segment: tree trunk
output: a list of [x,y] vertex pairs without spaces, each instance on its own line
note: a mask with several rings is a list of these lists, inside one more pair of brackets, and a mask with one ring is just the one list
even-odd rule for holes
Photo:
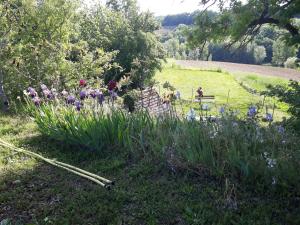
[[2,70],[0,70],[0,105],[1,103],[0,108],[1,109],[5,111],[7,111],[9,107],[9,104],[8,99],[5,93],[3,85],[4,75]]

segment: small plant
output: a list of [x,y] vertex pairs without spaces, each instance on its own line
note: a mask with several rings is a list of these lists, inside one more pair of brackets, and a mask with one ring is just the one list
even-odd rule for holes
[[128,94],[127,94],[123,96],[123,101],[124,105],[128,110],[130,112],[134,112],[135,108],[135,99],[132,95]]

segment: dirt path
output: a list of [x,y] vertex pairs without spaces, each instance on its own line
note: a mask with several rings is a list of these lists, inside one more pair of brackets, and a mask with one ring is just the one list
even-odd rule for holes
[[181,60],[177,60],[176,63],[184,67],[189,67],[205,69],[217,69],[219,68],[225,71],[232,72],[232,73],[237,72],[252,73],[261,75],[265,75],[281,77],[300,81],[300,71],[295,70],[291,69],[275,67],[267,66],[252,65],[246,64],[242,64],[223,62],[201,61]]

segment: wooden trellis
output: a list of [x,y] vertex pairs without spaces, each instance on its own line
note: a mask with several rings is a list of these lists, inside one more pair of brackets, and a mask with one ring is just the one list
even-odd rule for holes
[[164,103],[162,99],[154,88],[146,88],[145,90],[141,90],[140,97],[140,98],[137,103],[136,106],[138,109],[145,109],[149,111],[152,114],[158,115],[170,112],[171,108],[171,104],[165,103]]

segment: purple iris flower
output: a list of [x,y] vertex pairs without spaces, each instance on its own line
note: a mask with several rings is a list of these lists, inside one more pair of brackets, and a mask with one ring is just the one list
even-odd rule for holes
[[247,115],[250,117],[254,117],[257,113],[257,111],[256,107],[252,106],[251,106],[248,111]]
[[266,113],[265,119],[270,122],[273,121],[273,118],[272,114],[268,113]]
[[285,128],[284,127],[280,125],[280,126],[277,127],[277,129],[280,134],[284,134],[285,130]]
[[44,89],[43,92],[44,96],[49,99],[52,99],[53,97],[53,96],[52,92],[48,89]]
[[100,96],[102,93],[103,92],[98,89],[96,89],[95,92],[96,97]]
[[219,114],[224,114],[225,112],[225,108],[223,107],[221,107],[219,111],[221,113]]
[[92,88],[89,93],[91,97],[95,99],[97,96],[96,90],[92,90]]
[[28,89],[29,96],[33,97],[31,98],[37,97],[37,93],[34,88],[30,87]]
[[28,93],[35,91],[35,89],[31,87],[30,86],[27,90],[27,92],[30,92]]
[[112,90],[113,91],[109,91],[110,95],[113,100],[115,100],[117,97],[118,96],[116,92]]
[[67,104],[74,104],[76,100],[74,96],[70,95],[68,96],[66,102],[67,100]]
[[42,84],[41,87],[42,90],[47,90],[48,89],[46,85],[44,84]]
[[76,100],[74,105],[75,105],[77,111],[80,111],[82,107],[82,103],[80,101]]
[[105,100],[105,98],[102,92],[100,92],[97,97],[98,97],[98,101],[101,106]]
[[40,106],[41,101],[39,97],[35,97],[32,99],[34,103],[36,106]]
[[87,97],[87,95],[86,91],[81,91],[80,94],[80,99],[83,100]]

